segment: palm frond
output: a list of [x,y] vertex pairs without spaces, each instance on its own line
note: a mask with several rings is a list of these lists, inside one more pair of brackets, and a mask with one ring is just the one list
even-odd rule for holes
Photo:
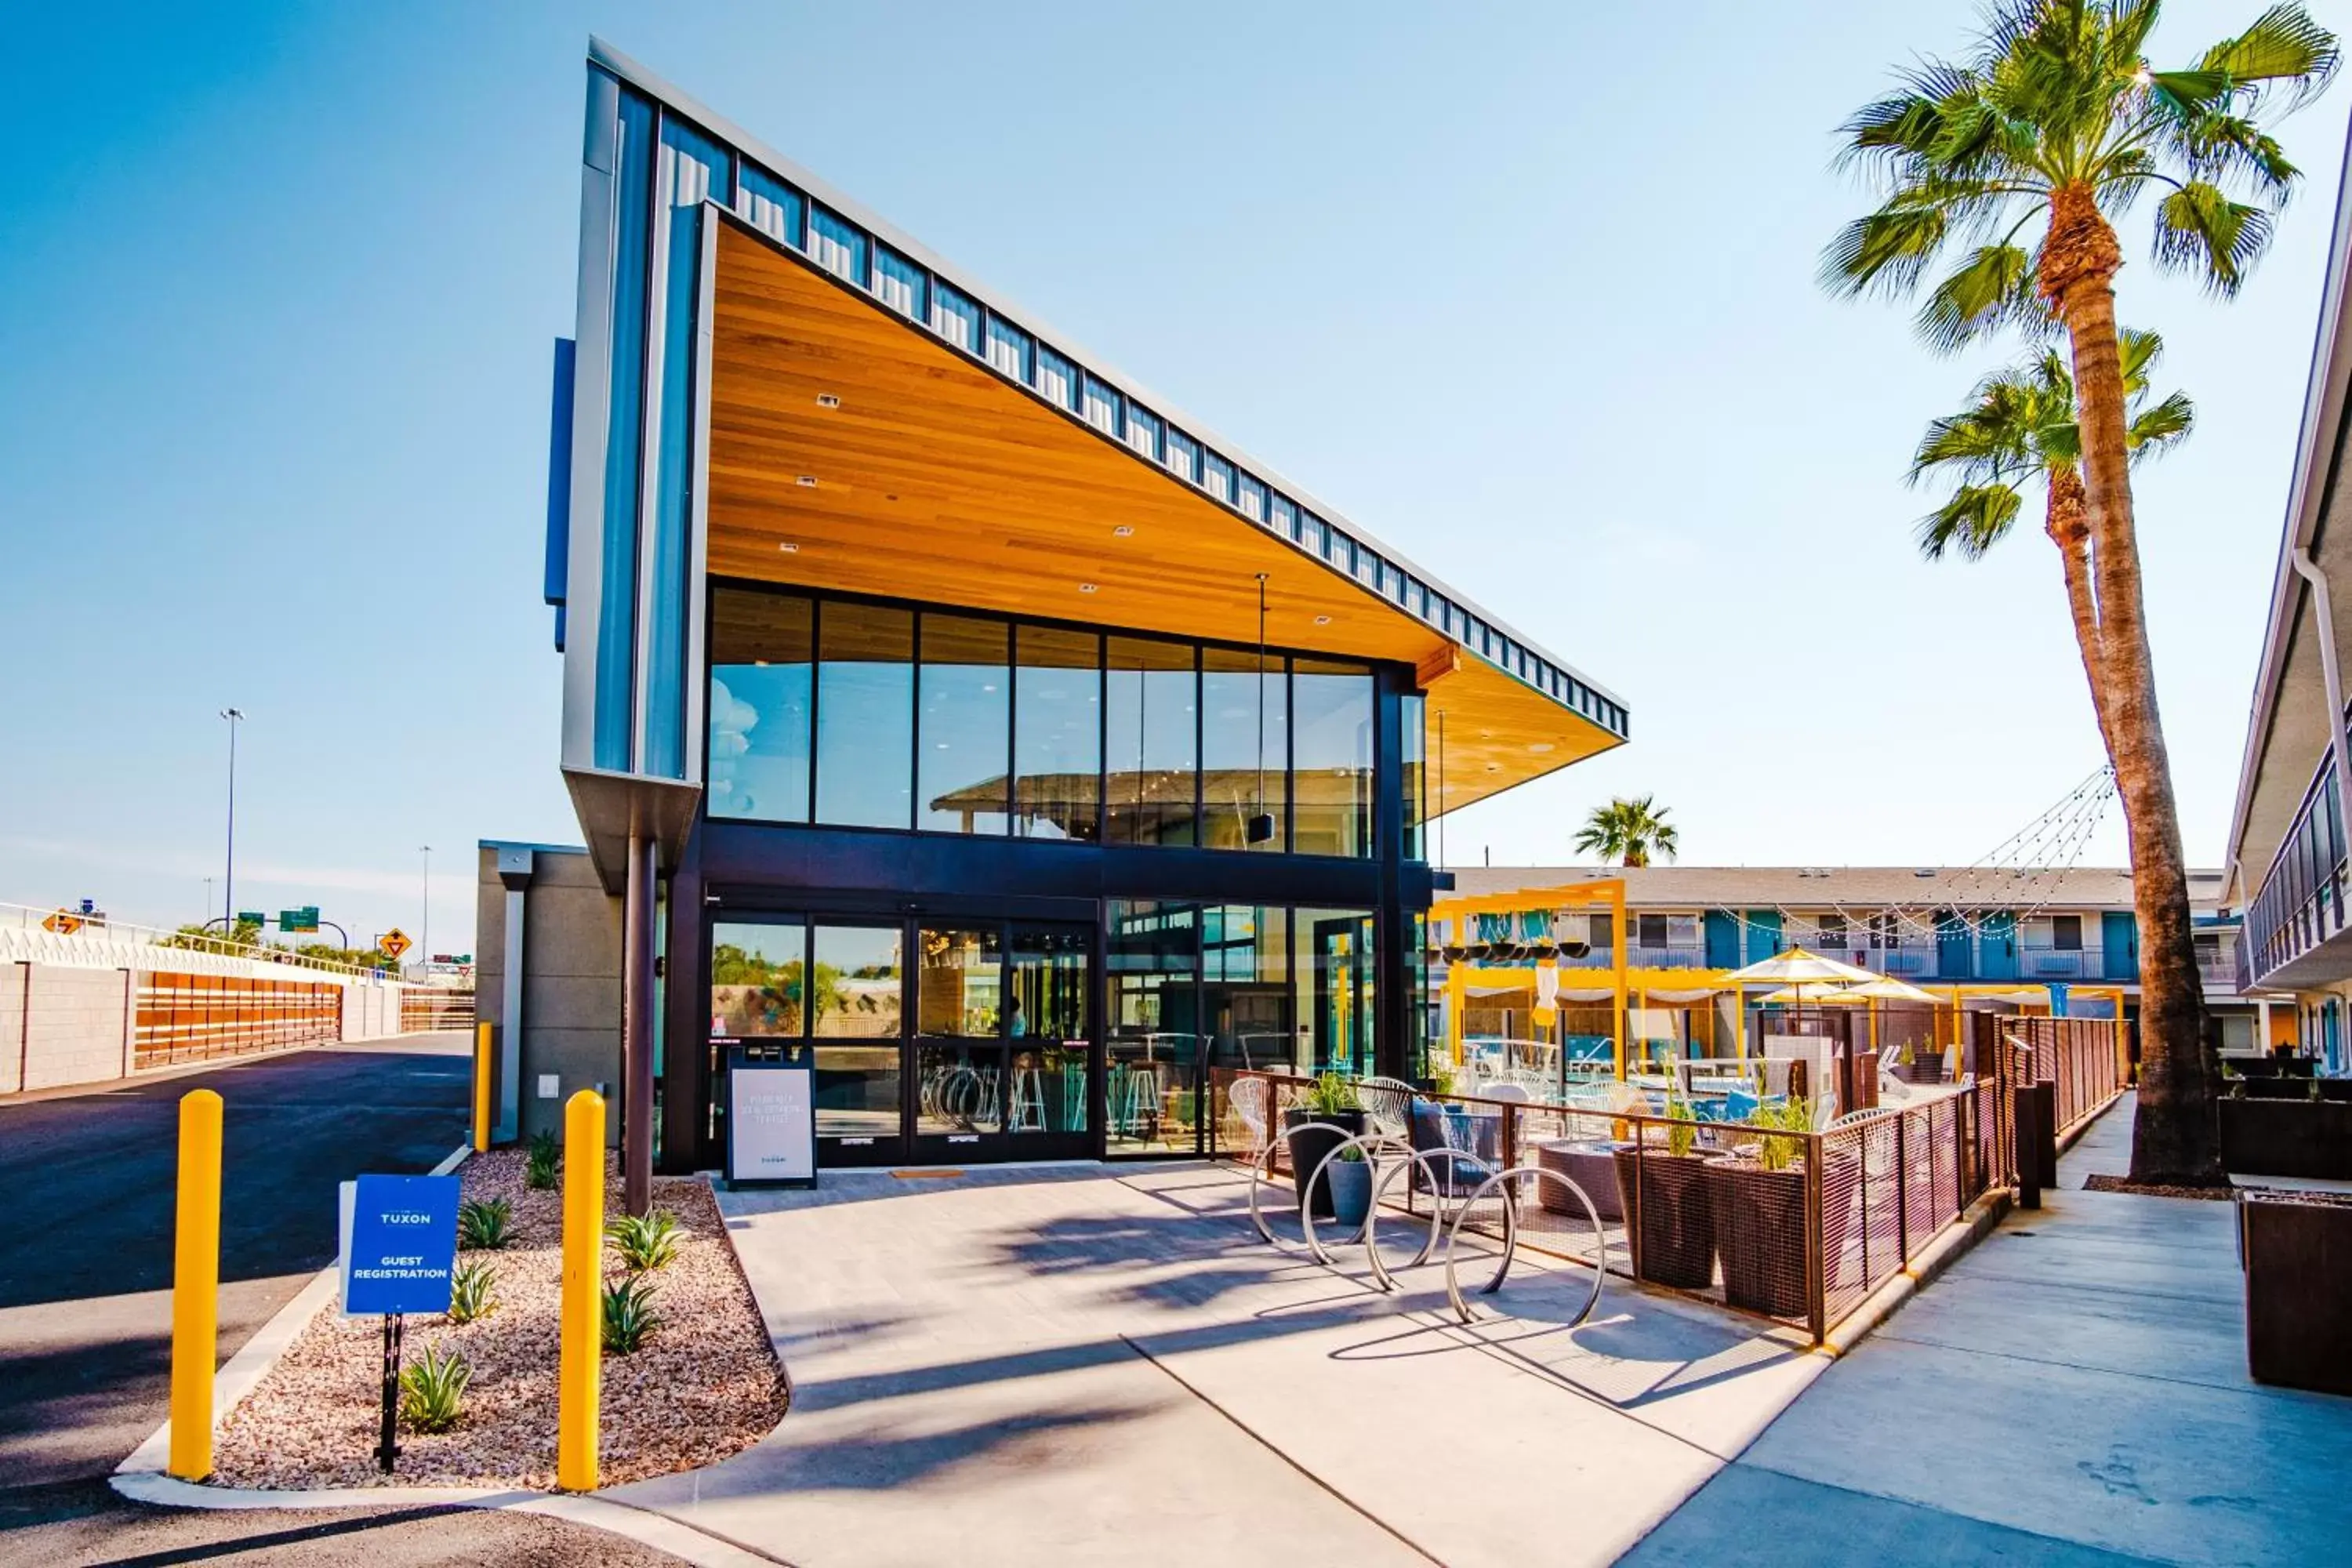
[[1915,323],[1922,338],[1937,352],[1951,353],[1988,334],[2015,326],[2032,331],[2049,314],[2035,293],[2033,256],[2019,246],[2004,244],[1981,246],[1931,291]]
[[2159,403],[2137,414],[2126,429],[2126,446],[2134,461],[2160,455],[2185,440],[2193,431],[2195,414],[2193,403],[2184,393],[2174,392]]
[[1874,289],[1901,294],[1914,286],[1945,240],[1948,226],[1943,213],[1932,207],[1886,206],[1850,224],[1824,251],[1820,267],[1822,285],[1839,294],[1854,295]]
[[2336,37],[2315,22],[2299,4],[2278,4],[2263,13],[2245,31],[2210,48],[2199,64],[2203,70],[2223,74],[2237,87],[2262,89],[2276,84],[2287,88],[2289,108],[2307,102],[2326,88],[2339,65],[2339,49]]
[[2193,180],[2166,197],[2158,206],[2152,255],[2161,270],[2199,274],[2209,290],[2223,298],[2233,296],[2268,245],[2273,228],[2271,216],[2261,207],[2236,202],[2211,183]]
[[1923,556],[1935,562],[1952,552],[1970,562],[1980,558],[2010,531],[2021,510],[2021,498],[2017,485],[2004,484],[1965,485],[1917,523],[1916,536]]

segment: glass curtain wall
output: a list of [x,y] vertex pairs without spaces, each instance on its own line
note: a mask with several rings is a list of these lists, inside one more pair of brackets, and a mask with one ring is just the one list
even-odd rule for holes
[[1106,1040],[1106,1149],[1112,1154],[1190,1152],[1196,1147],[1201,1047],[1197,987],[1201,958],[1199,911],[1192,906],[1151,901],[1113,900],[1108,907],[1106,970],[1110,994]]
[[919,679],[918,826],[935,831],[1004,835],[1010,822],[1008,799],[1011,689],[1008,626],[1003,622],[926,613],[920,622],[921,667]]
[[1089,1079],[1092,942],[1088,932],[1063,928],[1026,928],[1016,925],[1012,935],[1009,993],[1005,1009],[1014,1088],[1012,1132],[1043,1131],[1083,1138],[1092,1126]]
[[1107,672],[1106,842],[1189,847],[1196,842],[1197,744],[1199,719],[1194,645],[1114,636],[1108,640]]
[[1095,841],[1100,837],[1099,810],[1102,710],[1100,638],[1093,633],[1022,625],[1016,628],[1015,793],[1014,831],[1024,837]]
[[814,683],[814,605],[803,596],[723,590],[714,597],[708,729],[709,813],[713,816],[802,824],[810,820],[811,731]]
[[809,1004],[814,1043],[815,1116],[817,1136],[841,1139],[851,1147],[896,1150],[899,1140],[901,1108],[900,1046],[903,998],[902,936],[898,927],[819,923],[814,928]]
[[[1275,654],[1235,648],[729,586],[712,595],[707,769],[712,817],[1150,846],[1368,858],[1375,853],[1373,676],[1366,666]],[[1419,855],[1423,819],[1419,699],[1404,700],[1405,851]]]
[[914,1066],[917,1096],[916,1137],[975,1138],[1003,1131],[1007,1086],[1003,1043],[1003,955],[1001,931],[992,926],[960,929],[925,927],[919,931]]
[[[1289,764],[1289,718],[1287,661],[1278,654],[1262,657],[1255,652],[1211,647],[1202,650],[1202,844],[1206,847],[1279,852],[1287,848]],[[1272,830],[1265,837],[1251,838],[1254,818]]]
[[905,828],[909,826],[913,742],[913,615],[908,611],[856,603],[827,601],[820,614],[818,634],[815,820],[831,825]]
[[1363,666],[1302,658],[1293,662],[1295,849],[1300,853],[1365,858],[1373,855],[1373,682],[1370,670]]
[[1200,1010],[1206,1039],[1205,1079],[1209,1110],[1204,1120],[1209,1151],[1259,1148],[1270,1129],[1244,1125],[1231,1105],[1230,1089],[1238,1074],[1249,1070],[1295,1072],[1304,1054],[1299,1047],[1297,999],[1289,983],[1291,970],[1288,910],[1279,907],[1211,905],[1201,910],[1202,981]]

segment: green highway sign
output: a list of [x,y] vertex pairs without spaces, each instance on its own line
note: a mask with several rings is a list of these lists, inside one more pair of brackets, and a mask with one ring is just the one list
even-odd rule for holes
[[293,932],[316,932],[320,928],[320,912],[315,905],[282,910],[278,918],[281,931]]
[[259,926],[267,924],[267,915],[261,911],[238,911],[236,918],[237,923],[250,923]]

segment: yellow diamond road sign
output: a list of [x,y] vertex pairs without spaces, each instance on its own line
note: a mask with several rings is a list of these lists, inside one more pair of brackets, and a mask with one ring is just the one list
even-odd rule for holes
[[81,928],[83,921],[79,916],[64,910],[60,910],[43,919],[42,925],[50,931],[57,934],[72,934]]
[[381,952],[388,958],[397,960],[414,945],[404,932],[395,928],[380,937],[377,944]]

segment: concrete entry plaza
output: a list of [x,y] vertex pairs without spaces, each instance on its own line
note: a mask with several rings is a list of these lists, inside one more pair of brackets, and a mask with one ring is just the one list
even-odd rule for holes
[[1590,1275],[1527,1264],[1487,1305],[1499,1312],[1465,1330],[1445,1310],[1442,1268],[1412,1270],[1391,1297],[1365,1284],[1360,1247],[1339,1253],[1344,1273],[1267,1247],[1248,1226],[1245,1181],[1230,1167],[1187,1165],[996,1168],[955,1175],[829,1173],[820,1191],[725,1194],[730,1226],[795,1388],[793,1412],[765,1442],[714,1469],[616,1489],[612,1494],[807,1568],[837,1564],[1217,1562],[1313,1564],[1605,1563],[1619,1555],[1736,1454],[1828,1363],[1769,1325],[1612,1284],[1591,1321],[1566,1330]]

